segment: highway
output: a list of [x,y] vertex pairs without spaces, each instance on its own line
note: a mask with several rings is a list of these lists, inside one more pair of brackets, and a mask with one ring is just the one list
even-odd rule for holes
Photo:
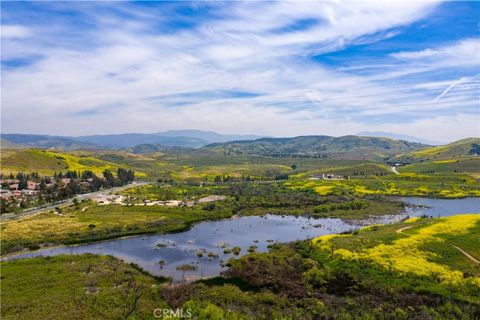
[[137,181],[127,185],[106,189],[90,193],[76,195],[75,197],[58,202],[54,204],[45,206],[28,209],[20,213],[13,214],[4,214],[0,215],[0,220],[3,221],[20,219],[33,216],[42,212],[52,210],[56,207],[60,207],[69,205],[73,203],[73,199],[76,198],[80,201],[83,200],[92,199],[96,197],[113,193],[124,190],[130,188],[148,184],[152,182]]

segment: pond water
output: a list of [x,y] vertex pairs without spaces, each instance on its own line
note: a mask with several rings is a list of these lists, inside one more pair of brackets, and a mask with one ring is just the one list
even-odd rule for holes
[[[240,255],[246,254],[250,246],[256,246],[256,251],[265,252],[269,244],[274,243],[308,239],[327,234],[338,233],[377,223],[391,223],[399,221],[407,215],[418,216],[425,214],[436,216],[444,216],[459,213],[480,212],[480,198],[470,198],[454,200],[448,200],[417,198],[402,198],[402,200],[417,206],[421,205],[430,207],[409,207],[403,215],[387,216],[362,220],[346,221],[338,219],[326,218],[318,219],[302,217],[268,215],[264,216],[234,217],[230,219],[203,222],[194,226],[189,230],[181,233],[167,234],[143,235],[75,246],[64,246],[23,253],[9,258],[15,259],[38,256],[48,256],[62,254],[77,254],[88,253],[113,255],[126,261],[136,263],[144,269],[154,275],[170,277],[175,281],[185,281],[216,276],[227,268],[221,265],[234,255],[230,253],[223,253],[225,248],[232,249],[235,245],[241,248]],[[177,270],[180,265],[193,265],[196,270],[185,271]],[[197,252],[202,252],[203,256],[199,257]]]
[[399,199],[410,204],[415,206],[406,208],[405,212],[412,216],[419,216],[426,215],[434,217],[447,216],[458,214],[476,213],[480,213],[480,198],[445,199],[420,198],[418,197],[404,197]]

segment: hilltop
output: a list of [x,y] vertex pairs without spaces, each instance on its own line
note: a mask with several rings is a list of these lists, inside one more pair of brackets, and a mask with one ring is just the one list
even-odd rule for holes
[[432,145],[442,145],[443,143],[435,140],[431,140],[423,138],[408,135],[392,133],[391,132],[373,131],[363,131],[356,134],[356,135],[360,136],[377,137],[383,137],[392,139],[397,140],[403,140],[413,142],[418,142],[423,144]]

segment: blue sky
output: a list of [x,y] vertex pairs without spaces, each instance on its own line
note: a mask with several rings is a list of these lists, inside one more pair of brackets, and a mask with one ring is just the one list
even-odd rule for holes
[[70,2],[3,2],[1,12],[2,132],[11,132],[74,135],[131,132],[149,132],[190,128],[229,133],[244,133],[284,136],[311,134],[345,135],[366,131],[383,131],[410,135],[445,142],[469,136],[480,136],[479,120],[480,78],[480,2],[401,1],[351,2],[238,2]]

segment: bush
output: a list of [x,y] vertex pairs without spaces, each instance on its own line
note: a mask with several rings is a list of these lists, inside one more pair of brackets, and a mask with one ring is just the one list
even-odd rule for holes
[[356,200],[354,201],[348,201],[340,203],[329,203],[320,205],[315,207],[314,209],[314,213],[323,213],[338,210],[359,210],[367,208],[369,205],[368,201],[362,200]]

